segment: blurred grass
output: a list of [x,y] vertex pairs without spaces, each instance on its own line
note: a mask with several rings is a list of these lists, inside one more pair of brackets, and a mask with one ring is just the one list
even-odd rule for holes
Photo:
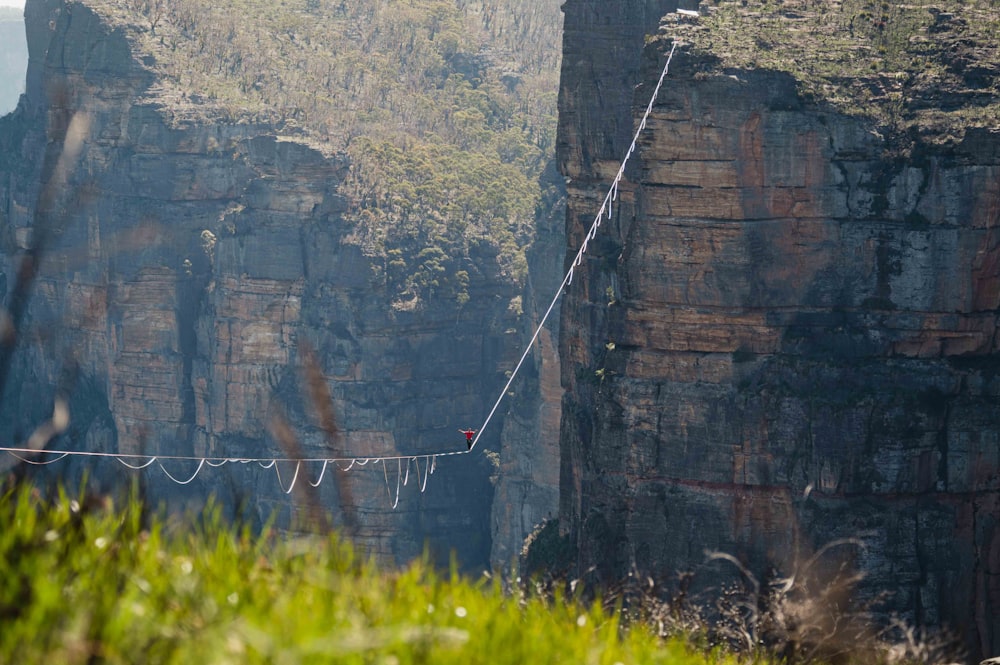
[[263,534],[225,524],[211,507],[186,529],[146,515],[136,499],[114,504],[107,498],[70,497],[63,493],[51,500],[25,487],[5,491],[0,500],[0,663],[301,663],[569,663],[699,663],[724,661],[713,653],[697,653],[680,641],[663,641],[643,625],[622,628],[615,612],[570,598],[521,590],[507,591],[487,577],[477,581],[434,571],[424,560],[394,572],[380,571],[335,535],[321,538],[290,538],[265,530]]

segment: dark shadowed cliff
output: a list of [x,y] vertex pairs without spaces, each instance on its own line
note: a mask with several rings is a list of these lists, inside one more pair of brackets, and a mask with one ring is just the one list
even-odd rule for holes
[[653,3],[634,3],[612,12],[603,1],[568,1],[557,156],[569,183],[568,233],[574,248],[591,221],[676,35],[682,42],[607,229],[595,241],[564,302],[560,346],[564,386],[560,528],[576,549],[576,567],[609,581],[636,569],[667,573],[695,567],[709,581],[719,569],[703,567],[706,549],[734,554],[761,574],[772,564],[783,570],[836,538],[857,537],[866,543],[851,559],[866,574],[862,595],[890,592],[880,609],[922,623],[959,630],[971,654],[993,655],[1000,649],[1000,523],[1000,385],[997,319],[1000,302],[1000,129],[996,111],[995,9],[982,2],[953,14],[938,6],[865,13],[863,5],[724,3],[695,23],[669,22],[639,57],[639,33],[656,33]]
[[[33,282],[3,403],[2,430],[19,442],[50,415],[56,395],[69,396],[71,428],[54,443],[83,450],[206,456],[383,456],[465,448],[457,427],[479,427],[521,349],[521,332],[534,309],[529,281],[546,277],[527,270],[522,247],[532,236],[532,213],[546,187],[546,205],[559,209],[562,185],[551,174],[539,185],[530,183],[517,160],[545,162],[544,132],[525,140],[530,122],[508,137],[494,164],[477,163],[475,151],[412,143],[393,160],[396,136],[344,150],[350,130],[329,126],[337,141],[323,141],[302,127],[306,111],[262,107],[268,91],[284,90],[283,104],[297,101],[288,79],[254,79],[263,69],[238,65],[247,54],[234,49],[211,53],[240,77],[213,79],[196,59],[185,72],[169,53],[195,54],[208,43],[232,49],[253,39],[228,23],[189,24],[191,3],[173,3],[167,16],[159,4],[29,0],[26,11],[30,56],[27,91],[19,111],[0,124],[0,213],[8,307],[23,255],[39,252],[42,266]],[[488,567],[493,539],[519,543],[533,524],[511,526],[523,533],[490,529],[494,466],[479,454],[440,461],[423,494],[412,466],[401,474],[394,464],[330,471],[312,498],[335,512],[337,523],[355,524],[358,544],[383,561],[405,561],[428,549],[442,563],[453,549],[464,567]],[[272,470],[234,465],[205,469],[192,484],[178,489],[154,466],[142,476],[150,499],[178,506],[199,504],[209,492],[252,521],[264,520],[277,510],[279,525],[294,525],[310,506],[301,493],[285,496]],[[477,178],[515,179],[537,195],[520,198],[514,208],[497,192],[497,214],[487,219],[459,177],[448,192],[396,181],[395,165],[425,160],[420,172],[439,176],[450,153],[469,158]],[[534,84],[523,70],[487,73],[487,67],[514,66],[495,53],[469,61],[455,48],[452,62],[430,62],[448,90],[487,105],[495,91],[528,90]],[[515,437],[504,425],[506,406],[479,443],[482,450],[521,445],[539,438],[540,418],[524,418]],[[276,36],[292,49],[302,47],[316,3],[303,3],[288,32]],[[112,462],[84,465],[103,484],[120,483],[130,472]],[[412,100],[374,100],[358,114],[389,124],[389,107]],[[528,389],[520,400],[529,415],[560,396]],[[197,465],[174,461],[166,470],[184,480]],[[68,475],[81,461],[48,467],[54,475]],[[341,113],[344,98],[318,100]],[[225,45],[210,30],[233,28]],[[503,17],[483,16],[501,31],[507,26]],[[333,427],[316,406],[332,405]],[[397,482],[406,480],[396,509],[392,510]],[[316,75],[318,64],[311,60],[300,75]],[[523,491],[511,501],[539,503]],[[296,469],[281,468],[285,488]],[[447,215],[468,216],[458,228]],[[318,466],[301,470],[315,481]]]

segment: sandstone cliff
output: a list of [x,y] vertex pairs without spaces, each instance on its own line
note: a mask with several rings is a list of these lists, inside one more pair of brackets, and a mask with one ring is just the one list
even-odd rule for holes
[[[539,336],[537,347],[522,370],[524,376],[515,384],[503,430],[497,470],[494,475],[495,489],[491,520],[492,536],[491,564],[494,571],[507,573],[517,566],[525,540],[539,525],[557,516],[559,491],[559,433],[562,393],[559,358],[556,344],[559,329],[557,311],[550,318]],[[547,192],[536,220],[536,236],[528,255],[531,280],[524,298],[525,315],[520,340],[530,339],[562,280],[562,251],[565,246],[565,198],[564,187],[553,164],[546,175]]]
[[[858,537],[866,543],[853,561],[867,574],[863,593],[892,592],[881,609],[961,631],[972,654],[994,655],[1000,648],[999,526],[1000,488],[997,315],[1000,304],[1000,136],[995,117],[977,123],[887,127],[880,118],[842,108],[804,90],[792,73],[727,65],[724,54],[699,47],[699,33],[670,23],[665,33],[685,36],[609,224],[592,248],[564,303],[560,347],[564,388],[560,525],[577,549],[577,567],[613,580],[635,567],[664,573],[703,566],[706,549],[733,553],[761,572],[771,563],[783,567],[835,538]],[[647,102],[670,41],[653,42],[640,61],[638,50],[593,48],[604,36],[604,2],[567,2],[566,53],[561,91],[560,166],[570,179],[567,225],[572,247],[590,223],[638,111]],[[599,74],[641,70],[642,87],[611,102],[594,87]],[[937,97],[977,106],[978,89],[936,89]],[[647,2],[620,14],[653,33],[656,26],[641,21]]]
[[[73,423],[58,444],[94,450],[224,456],[289,456],[270,433],[279,416],[289,423],[301,452],[309,456],[415,454],[463,446],[456,426],[478,426],[519,353],[521,321],[511,302],[522,294],[486,247],[467,261],[469,303],[435,303],[410,311],[392,307],[380,259],[364,252],[341,219],[348,202],[338,189],[350,166],[345,156],[318,149],[291,127],[218,113],[205,99],[168,93],[158,86],[151,56],[135,50],[126,26],[109,19],[102,3],[29,0],[26,11],[30,54],[28,85],[21,109],[0,124],[0,220],[4,227],[2,270],[9,293],[23,253],[43,242],[41,271],[36,278],[3,404],[3,430],[19,441],[50,413],[54,393],[68,393]],[[392,511],[397,469],[376,467],[329,475],[317,493],[321,504],[355,517],[359,545],[383,561],[405,561],[425,548],[445,563],[452,549],[470,570],[489,565],[492,466],[480,455],[442,460],[422,495],[411,475]],[[179,489],[154,468],[143,476],[152,501],[197,505],[210,492],[251,519],[263,520],[277,510],[279,525],[292,525],[305,506],[282,493],[271,470],[231,466],[205,470],[194,483]],[[324,432],[303,375],[303,342],[312,348],[337,419],[337,436]],[[85,465],[104,482],[118,482],[130,472],[111,462]],[[504,426],[500,416],[481,440],[481,448],[499,449]],[[182,480],[195,469],[177,461],[167,469]],[[534,438],[538,423],[520,429]],[[282,469],[286,487],[294,469]]]

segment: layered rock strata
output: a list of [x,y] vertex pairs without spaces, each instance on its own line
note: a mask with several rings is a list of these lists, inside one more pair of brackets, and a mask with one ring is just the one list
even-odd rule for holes
[[[30,0],[26,9],[30,54],[27,92],[18,113],[4,120],[0,193],[7,292],[12,291],[22,254],[39,248],[42,256],[3,405],[4,430],[20,441],[49,415],[56,392],[68,393],[73,423],[58,444],[105,451],[245,457],[406,455],[463,448],[456,427],[478,426],[517,356],[519,318],[511,303],[519,293],[489,255],[472,257],[465,268],[470,276],[468,305],[433,303],[414,311],[396,311],[376,276],[380,258],[365,255],[341,218],[348,203],[337,191],[349,165],[341,155],[327,154],[289,128],[229,119],[201,99],[165,97],[142,54],[134,53],[126,34],[85,1]],[[346,473],[329,468],[324,484],[307,495],[285,495],[295,465],[280,465],[282,487],[271,470],[239,465],[204,470],[193,484],[178,488],[154,466],[142,476],[153,501],[195,506],[211,493],[252,520],[265,520],[277,511],[279,525],[293,526],[310,505],[341,509],[363,549],[384,561],[405,561],[428,549],[444,563],[454,549],[462,565],[477,571],[490,564],[491,467],[482,456],[441,460],[422,494],[419,489],[426,467],[373,463]],[[110,468],[90,464],[91,474],[116,482],[130,472],[109,461]],[[499,417],[480,444],[498,450],[504,425]],[[166,470],[183,481],[195,465],[168,461]],[[320,476],[319,464],[300,470],[299,489]],[[318,369],[322,382],[310,383],[308,369]],[[335,423],[322,420],[332,404]]]
[[[539,334],[535,350],[526,360],[522,377],[513,384],[509,408],[505,410],[505,421],[496,469],[493,476],[495,491],[492,512],[491,564],[494,571],[504,574],[517,572],[526,538],[541,525],[557,516],[559,495],[559,433],[562,393],[558,352],[559,310],[554,308]],[[531,339],[556,294],[562,278],[562,251],[565,246],[565,189],[553,162],[542,177],[546,193],[537,219],[536,236],[528,255],[530,281],[523,300],[525,315],[521,339]]]
[[[898,612],[919,624],[945,625],[961,632],[971,653],[990,655],[1000,649],[997,512],[1000,507],[1000,417],[997,326],[1000,285],[1000,133],[976,129],[950,148],[918,143],[903,160],[867,120],[839,114],[827,105],[803,99],[791,75],[764,71],[719,72],[712,58],[685,47],[675,58],[616,206],[566,296],[560,342],[564,388],[560,525],[577,549],[577,567],[611,580],[636,568],[668,574],[693,567],[709,578],[705,551],[722,551],[739,557],[760,574],[773,565],[787,572],[822,546],[839,538],[858,538],[865,545],[851,551],[852,561],[866,574],[861,595],[870,598],[888,590],[882,612]],[[590,224],[616,153],[587,129],[604,107],[580,94],[598,68],[626,71],[614,54],[595,49],[593,57],[564,58],[559,157],[569,184],[568,233],[578,240]],[[662,43],[647,49],[631,118],[644,106],[666,57]],[[567,33],[567,53],[584,53],[603,26]],[[569,2],[566,10],[587,18],[602,10],[602,3]]]
[[[570,1],[563,5],[564,25],[563,60],[571,68],[585,68],[589,74],[572,80],[572,91],[560,90],[560,132],[593,138],[597,145],[563,136],[561,147],[574,146],[584,152],[575,157],[590,166],[594,164],[617,169],[616,157],[627,144],[631,133],[630,102],[644,36],[656,27],[661,16],[677,7],[677,1],[650,0],[601,5]],[[515,390],[499,457],[492,522],[493,536],[492,564],[495,570],[506,572],[517,567],[525,537],[558,514],[560,454],[558,436],[561,413],[560,361],[557,343],[560,328],[558,307],[539,336],[537,351],[530,357],[524,371],[528,376]],[[557,291],[564,274],[560,250],[565,246],[563,185],[556,174],[547,174],[545,184],[549,192],[544,202],[544,212],[537,218],[536,239],[528,255],[532,281],[524,302],[526,317],[525,336],[530,336]],[[603,172],[593,177],[593,187],[601,187]],[[610,57],[601,59],[591,57],[598,51]],[[558,168],[565,175],[566,171],[561,161]]]

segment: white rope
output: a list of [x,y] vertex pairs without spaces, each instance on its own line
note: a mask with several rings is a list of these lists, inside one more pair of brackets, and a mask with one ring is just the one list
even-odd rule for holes
[[[574,269],[581,264],[587,247],[587,241],[585,240],[576,255],[559,288],[537,326],[535,331],[508,380],[482,425],[477,432],[471,447],[466,452],[472,452],[506,394],[535,344],[544,325],[566,287],[572,283]],[[610,220],[611,202],[617,198],[618,186],[624,175],[626,164],[635,149],[641,132],[645,129],[647,121],[666,75],[677,45],[675,40],[636,132],[628,152],[623,160],[594,221],[588,231],[588,237],[595,235],[606,209]]]
[[[291,494],[301,473],[302,464],[309,462],[323,462],[317,480],[305,480],[314,488],[320,486],[331,464],[345,472],[355,465],[361,466],[382,464],[388,498],[393,500],[393,509],[397,508],[402,486],[408,486],[411,462],[414,467],[421,493],[425,493],[429,477],[435,472],[437,457],[455,454],[453,452],[371,458],[258,458],[202,457],[181,455],[167,456],[150,456],[142,454],[55,450],[37,450],[30,448],[4,447],[0,446],[0,450],[28,464],[47,465],[63,459],[68,456],[75,455],[114,459],[131,470],[144,470],[156,463],[168,479],[180,485],[191,484],[205,466],[217,468],[230,464],[256,464],[263,470],[274,469],[279,486],[284,494]],[[198,466],[189,478],[181,479],[171,474],[162,463],[166,461],[198,461]],[[289,486],[285,488],[280,469],[280,463],[296,463],[295,470]],[[397,486],[394,493],[388,480],[387,461],[397,461]],[[57,455],[52,460],[37,461],[26,458],[23,454]],[[336,462],[349,462],[348,467],[340,467]],[[424,460],[424,471],[420,470],[420,460]],[[137,459],[146,460],[140,463],[131,463]],[[402,466],[402,460],[406,460],[406,470]]]
[[[286,495],[291,493],[294,488],[300,472],[302,462],[297,462],[296,465],[294,474],[291,482],[288,489],[285,492]],[[277,472],[277,465],[276,468],[276,474]]]
[[[346,467],[337,467],[347,472],[355,465],[362,466],[383,460],[396,461],[434,458],[468,454],[468,450],[444,451],[429,453],[386,456],[376,458],[366,457],[306,457],[296,458],[274,457],[253,457],[241,458],[188,455],[154,455],[135,453],[122,453],[52,449],[37,449],[29,447],[0,446],[0,452],[5,452],[22,461],[42,465],[48,464],[68,456],[107,458],[118,460],[128,467],[135,469],[144,469],[156,461],[197,461],[216,468],[229,464],[257,464],[263,469],[270,469],[277,463],[309,462],[348,463]],[[60,455],[54,460],[43,462],[34,461],[21,457],[21,455],[42,455]],[[128,464],[125,460],[144,460],[144,464],[138,465]]]
[[421,486],[421,493],[425,492],[427,481],[432,472],[433,457],[425,461],[425,468],[424,477]]
[[[217,468],[229,463],[250,464],[254,463],[265,469],[274,468],[284,494],[291,494],[303,463],[322,462],[323,466],[316,482],[306,480],[313,488],[320,485],[330,464],[345,472],[356,466],[382,463],[387,492],[392,499],[386,461],[397,460],[397,486],[392,509],[398,506],[400,487],[408,484],[411,460],[415,465],[421,493],[425,491],[429,476],[435,474],[437,458],[470,454],[491,421],[537,341],[542,330],[564,290],[572,283],[576,267],[581,265],[590,242],[596,238],[597,232],[605,216],[610,220],[612,216],[612,203],[617,200],[620,182],[623,178],[627,162],[636,149],[640,134],[646,128],[648,119],[669,69],[677,44],[675,40],[628,150],[610,186],[597,214],[561,283],[502,390],[468,448],[415,455],[402,455],[373,458],[349,457],[292,458],[254,457],[243,458],[173,455],[157,455],[87,451],[55,450],[0,446],[0,450],[26,463],[37,465],[48,465],[69,456],[85,456],[115,459],[130,469],[143,470],[156,463],[168,478],[178,484],[185,485],[192,482],[205,465]],[[188,480],[180,480],[171,475],[163,465],[163,461],[199,461],[198,467]],[[286,490],[281,480],[279,463],[296,462],[296,468],[290,485]],[[35,455],[42,454],[59,456],[51,460],[35,461],[21,456],[22,454]],[[419,462],[422,458],[425,462],[425,470],[421,480]],[[405,477],[402,467],[403,459],[407,462]],[[128,460],[143,460],[134,464]]]
[[146,468],[150,466],[158,459],[154,456],[149,459],[146,463],[142,464],[134,465],[127,462],[122,458],[118,458],[117,461],[123,465],[131,469],[136,470],[141,470]]
[[[395,510],[397,506],[399,501],[400,485],[400,480],[402,473],[401,464],[401,460],[397,459],[397,478],[396,493],[394,502],[391,509]],[[384,466],[384,460],[383,463]]]
[[159,460],[156,460],[160,468],[167,477],[178,485],[186,485],[192,482],[197,476],[205,464],[206,459],[202,458],[198,466],[192,476],[187,481],[180,481],[167,471],[167,470]]
[[40,454],[68,456],[80,456],[132,460],[148,460],[153,457],[158,460],[169,461],[204,461],[208,466],[220,467],[228,463],[258,464],[264,469],[270,469],[274,463],[287,462],[311,462],[320,463],[326,461],[332,463],[344,462],[349,463],[353,462],[361,467],[375,459],[398,460],[436,457],[467,453],[467,451],[426,453],[417,455],[411,454],[373,458],[347,457],[306,457],[296,458],[274,457],[254,457],[240,458],[191,455],[158,455],[152,456],[147,453],[121,453],[90,451],[80,451],[56,449],[36,449],[28,447],[0,446],[0,452],[6,452],[17,458],[17,453],[36,455]]
[[329,460],[324,460],[322,468],[318,478],[316,482],[308,481],[311,486],[315,488],[321,484],[329,464]]
[[[53,459],[46,461],[36,461],[25,458],[13,452],[7,451],[13,456],[21,461],[29,464],[42,466],[54,463],[66,457],[70,453],[64,453]],[[35,452],[43,453],[48,451],[41,450]]]

